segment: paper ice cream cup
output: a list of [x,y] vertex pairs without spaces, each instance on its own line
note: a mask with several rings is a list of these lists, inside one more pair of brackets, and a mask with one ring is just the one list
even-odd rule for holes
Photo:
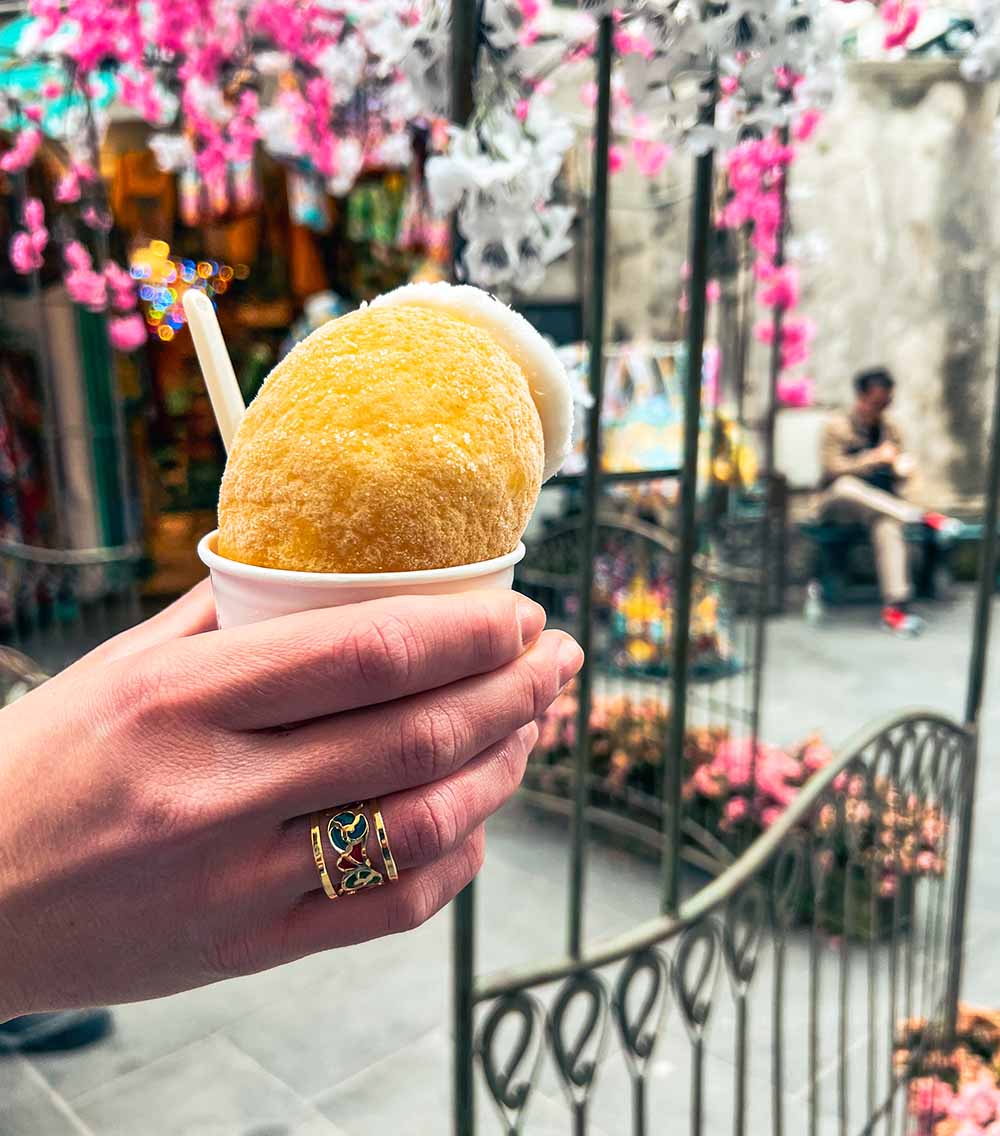
[[198,546],[199,557],[210,570],[219,628],[231,628],[290,614],[395,596],[452,594],[485,589],[508,589],[512,587],[515,565],[526,555],[523,543],[506,556],[478,563],[431,570],[377,573],[321,573],[265,568],[224,558],[217,553],[217,533],[217,529],[203,537]]

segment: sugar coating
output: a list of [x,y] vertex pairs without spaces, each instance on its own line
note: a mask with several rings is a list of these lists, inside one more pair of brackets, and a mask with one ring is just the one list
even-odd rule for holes
[[228,558],[265,567],[328,572],[373,572],[419,570],[479,562],[512,552],[526,525],[541,486],[544,451],[542,426],[523,369],[489,333],[442,310],[418,306],[370,307],[327,323],[303,341],[271,372],[238,428],[222,482],[219,504],[219,553]]
[[554,349],[524,317],[483,290],[467,285],[454,286],[444,282],[407,284],[372,301],[373,306],[419,305],[444,311],[489,332],[522,368],[542,423],[545,448],[543,480],[550,478],[560,469],[570,451],[573,416],[572,390],[566,371]]

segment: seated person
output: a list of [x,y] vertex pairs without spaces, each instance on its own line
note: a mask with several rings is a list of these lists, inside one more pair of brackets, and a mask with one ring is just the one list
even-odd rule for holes
[[877,368],[859,372],[854,381],[856,399],[852,410],[833,416],[824,429],[821,445],[821,462],[824,493],[819,507],[824,518],[844,523],[859,522],[869,525],[883,605],[882,625],[900,635],[917,635],[924,624],[909,608],[912,593],[904,533],[905,524],[923,523],[946,539],[953,534],[957,522],[938,513],[926,513],[901,497],[900,488],[916,469],[913,457],[905,453],[897,424],[885,413],[892,402],[895,382],[888,370]]

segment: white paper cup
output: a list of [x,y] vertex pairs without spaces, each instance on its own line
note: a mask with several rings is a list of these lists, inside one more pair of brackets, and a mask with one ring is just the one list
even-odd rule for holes
[[217,529],[201,538],[197,553],[210,570],[219,627],[228,628],[249,624],[292,613],[338,606],[391,596],[451,594],[484,589],[508,589],[513,585],[514,567],[526,554],[523,543],[506,556],[478,563],[432,570],[362,574],[304,572],[260,567],[224,558],[216,552],[217,534]]

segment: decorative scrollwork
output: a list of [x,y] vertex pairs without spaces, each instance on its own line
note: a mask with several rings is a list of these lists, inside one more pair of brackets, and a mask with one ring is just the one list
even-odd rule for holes
[[[669,964],[664,955],[654,949],[647,949],[630,956],[620,972],[615,985],[612,1001],[612,1010],[630,1070],[636,1075],[642,1072],[655,1047],[666,1012],[669,977]],[[644,977],[647,982],[637,1005],[631,997]],[[634,1012],[630,1012],[630,999],[634,1007]]]
[[807,875],[807,857],[805,843],[800,834],[792,834],[778,853],[773,863],[771,886],[771,908],[775,929],[785,933],[795,921]]
[[726,908],[723,924],[722,937],[723,956],[733,989],[738,993],[745,992],[754,974],[759,956],[767,913],[767,906],[764,891],[758,883],[753,882],[744,889],[732,897]]
[[[481,1062],[488,1088],[508,1131],[517,1131],[536,1082],[543,1052],[544,1009],[537,999],[523,990],[502,996],[494,1002],[484,1020],[476,1042],[476,1052]],[[499,1031],[504,1023],[513,1019],[519,1024],[516,1038],[505,1059],[501,1059],[496,1050]]]
[[[589,1095],[606,1044],[608,1021],[608,996],[605,984],[597,974],[590,970],[571,976],[560,988],[552,1005],[548,1023],[550,1043],[560,1077],[571,1101],[578,1103]],[[584,1005],[584,1018],[571,1041],[567,1036],[569,1026],[568,1019],[573,1004]]]
[[[680,936],[673,969],[673,979],[676,998],[689,1033],[695,1041],[702,1036],[710,1016],[720,963],[719,934],[715,918],[707,917],[688,928]],[[696,973],[691,973],[699,958]]]

